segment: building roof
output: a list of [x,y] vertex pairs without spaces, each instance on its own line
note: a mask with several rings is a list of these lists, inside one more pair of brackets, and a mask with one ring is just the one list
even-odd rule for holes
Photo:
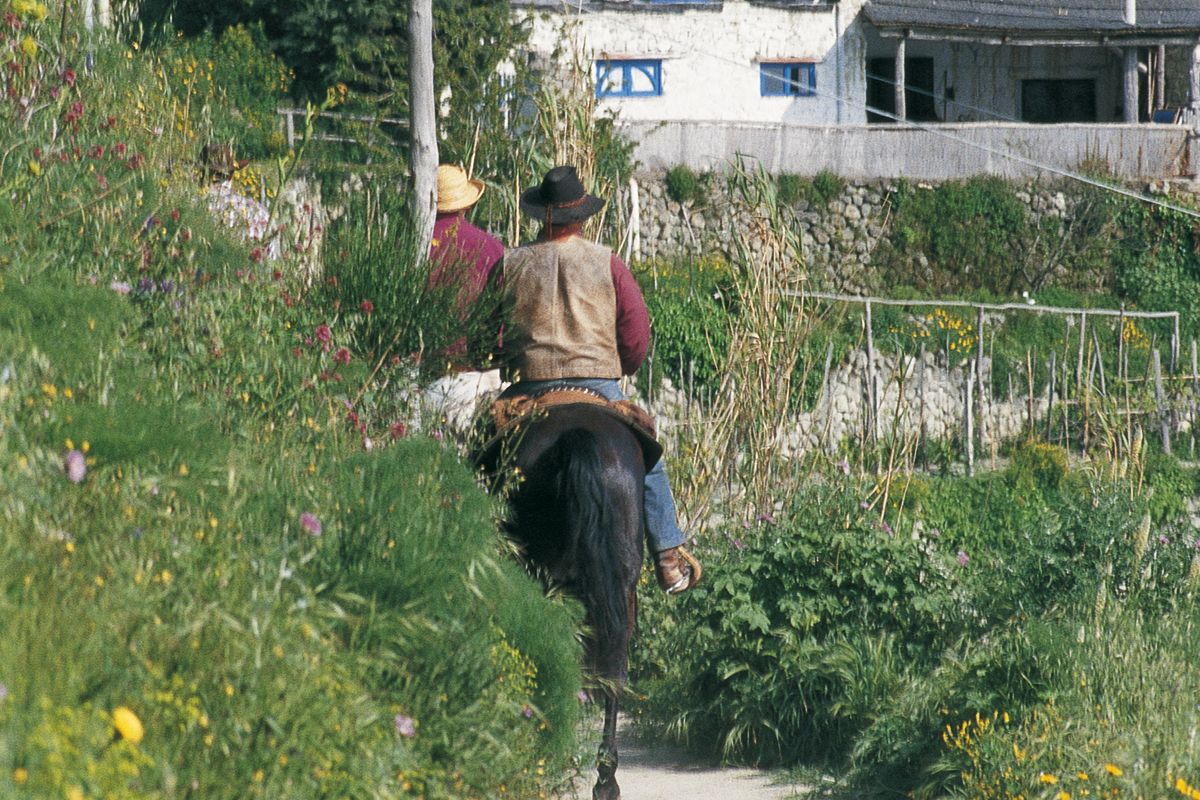
[[879,28],[936,28],[1004,34],[1137,33],[1200,32],[1200,3],[1195,0],[1136,0],[1136,26],[1125,22],[1125,0],[870,0],[864,8],[866,19]]

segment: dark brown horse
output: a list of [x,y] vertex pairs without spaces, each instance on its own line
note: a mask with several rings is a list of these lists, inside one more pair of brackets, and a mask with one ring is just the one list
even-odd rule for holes
[[641,569],[644,540],[643,489],[645,470],[643,448],[627,425],[597,406],[575,405],[559,408],[531,422],[516,447],[515,464],[525,476],[511,498],[513,514],[507,532],[522,546],[527,560],[549,583],[565,588],[584,604],[590,633],[586,666],[596,679],[605,701],[605,723],[597,760],[598,779],[593,790],[593,800],[618,800],[616,728],[620,694],[627,678],[627,658],[636,610],[636,584]]

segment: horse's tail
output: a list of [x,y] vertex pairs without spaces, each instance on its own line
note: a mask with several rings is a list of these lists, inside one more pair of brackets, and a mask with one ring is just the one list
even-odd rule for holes
[[557,492],[564,508],[566,524],[566,554],[576,567],[577,590],[590,614],[592,627],[598,642],[615,642],[628,626],[628,607],[623,592],[624,583],[620,574],[620,559],[614,533],[611,500],[606,490],[597,440],[592,432],[582,429],[571,429],[562,434],[556,445],[559,461]]

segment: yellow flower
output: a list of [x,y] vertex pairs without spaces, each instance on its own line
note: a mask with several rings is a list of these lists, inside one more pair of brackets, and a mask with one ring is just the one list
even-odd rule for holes
[[1071,800],[1071,796],[1069,792],[1064,791],[1060,791],[1056,796],[1056,800]]
[[13,779],[14,783],[21,785],[27,782],[28,778],[28,770],[22,767],[19,767],[13,770]]
[[1123,775],[1123,770],[1119,767],[1114,764],[1110,763],[1106,763],[1104,769],[1111,775],[1115,777],[1119,777]]
[[113,709],[112,716],[114,726],[121,737],[135,745],[141,742],[144,736],[144,729],[140,720],[133,711],[126,707],[121,706]]
[[36,41],[30,36],[26,36],[22,41],[20,46],[22,51],[29,57],[32,58],[36,56],[38,48]]
[[1055,775],[1048,773],[1043,772],[1039,776],[1039,780],[1041,783],[1054,785],[1058,783],[1058,779]]
[[80,787],[76,786],[68,790],[66,796],[68,800],[84,800],[84,793]]
[[42,172],[41,165],[37,161],[31,160],[28,165],[29,170],[35,177],[39,177]]
[[1089,778],[1088,773],[1081,771],[1077,772],[1077,777],[1081,780],[1086,782]]

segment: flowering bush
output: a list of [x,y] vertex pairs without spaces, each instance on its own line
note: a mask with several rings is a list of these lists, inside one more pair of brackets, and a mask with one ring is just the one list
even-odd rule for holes
[[[354,334],[374,308],[330,303],[324,291],[308,291],[291,246],[275,261],[212,217],[198,191],[193,166],[204,130],[197,98],[210,83],[208,63],[171,62],[178,52],[125,47],[99,36],[90,72],[77,5],[0,0],[0,52],[9,91],[0,96],[0,127],[9,132],[0,183],[0,438],[0,618],[0,795],[16,797],[357,797],[533,796],[549,790],[572,750],[579,684],[576,608],[546,600],[536,583],[499,556],[492,506],[454,456],[415,426],[404,398],[382,388],[403,373],[367,362]],[[215,90],[203,96],[215,119],[239,117]],[[357,562],[345,545],[355,535],[370,557]]]

